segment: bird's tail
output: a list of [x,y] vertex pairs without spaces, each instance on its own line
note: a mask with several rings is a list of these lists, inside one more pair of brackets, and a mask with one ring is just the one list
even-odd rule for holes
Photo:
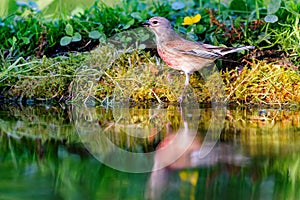
[[226,48],[220,51],[221,54],[224,55],[231,53],[243,51],[244,50],[253,49],[256,47],[254,46],[242,46],[242,47]]

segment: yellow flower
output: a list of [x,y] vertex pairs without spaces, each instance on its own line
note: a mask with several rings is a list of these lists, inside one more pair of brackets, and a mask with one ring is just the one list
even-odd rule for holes
[[191,25],[199,22],[201,18],[201,15],[199,14],[194,15],[196,16],[188,16],[184,18],[184,23],[183,21],[182,25]]

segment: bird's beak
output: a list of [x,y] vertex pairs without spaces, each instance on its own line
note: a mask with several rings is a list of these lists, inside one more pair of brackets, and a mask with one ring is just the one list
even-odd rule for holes
[[148,19],[146,22],[142,23],[142,26],[147,27],[151,26],[150,25],[150,23]]

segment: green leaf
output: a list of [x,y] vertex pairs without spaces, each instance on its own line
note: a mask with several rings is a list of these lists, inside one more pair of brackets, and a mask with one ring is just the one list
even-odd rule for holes
[[282,0],[271,0],[268,5],[267,9],[268,15],[274,14],[275,13],[280,9],[281,1]]
[[196,29],[196,33],[199,34],[204,33],[202,32],[206,31],[206,27],[200,24],[197,24]]
[[178,29],[180,33],[186,34],[187,33],[187,29],[184,27],[180,26]]
[[60,43],[61,46],[66,46],[72,42],[72,37],[66,36],[65,36],[61,38]]
[[140,21],[142,21],[143,20],[140,14],[141,13],[136,12],[132,12],[134,13],[131,13],[131,17],[132,17]]
[[198,40],[198,39],[197,35],[191,32],[188,32],[187,34],[187,38],[194,41]]
[[29,44],[30,43],[30,39],[27,37],[21,37],[22,41],[23,39],[24,44]]
[[9,42],[11,46],[14,46],[17,41],[17,39],[14,35],[13,37],[8,39]]
[[150,35],[148,34],[141,34],[141,38],[140,38],[142,42],[143,40],[143,42],[149,39],[150,37]]
[[106,41],[106,37],[103,33],[99,39],[100,44],[101,43],[105,43]]
[[180,10],[184,8],[185,7],[185,3],[181,2],[175,2],[173,3],[172,4],[172,9],[175,10]]
[[239,17],[237,17],[234,21],[234,27],[237,28],[241,26],[241,23],[242,19],[240,15]]
[[142,50],[146,49],[146,45],[145,44],[141,44],[137,47]]
[[147,5],[146,3],[139,2],[137,9],[140,11],[142,11],[146,9]]
[[99,31],[95,30],[90,32],[89,33],[89,38],[95,39],[99,39],[101,37],[101,33]]
[[123,43],[127,43],[133,40],[132,39],[131,37],[124,36],[119,40]]
[[65,30],[67,34],[67,35],[72,36],[73,36],[73,28],[71,24],[67,24]]
[[102,31],[104,28],[104,26],[100,23],[98,23],[98,30]]
[[123,29],[127,29],[131,27],[135,22],[135,20],[133,19],[128,22],[127,23],[123,28]]
[[73,34],[75,35],[72,37],[72,42],[77,42],[81,40],[82,39],[82,35],[81,37],[80,33],[77,32]]

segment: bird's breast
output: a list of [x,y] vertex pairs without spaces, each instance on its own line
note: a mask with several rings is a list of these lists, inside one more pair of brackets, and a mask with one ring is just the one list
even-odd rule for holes
[[168,66],[172,68],[177,69],[179,65],[178,60],[178,55],[176,55],[170,52],[163,48],[159,47],[157,49],[158,53],[161,58]]

